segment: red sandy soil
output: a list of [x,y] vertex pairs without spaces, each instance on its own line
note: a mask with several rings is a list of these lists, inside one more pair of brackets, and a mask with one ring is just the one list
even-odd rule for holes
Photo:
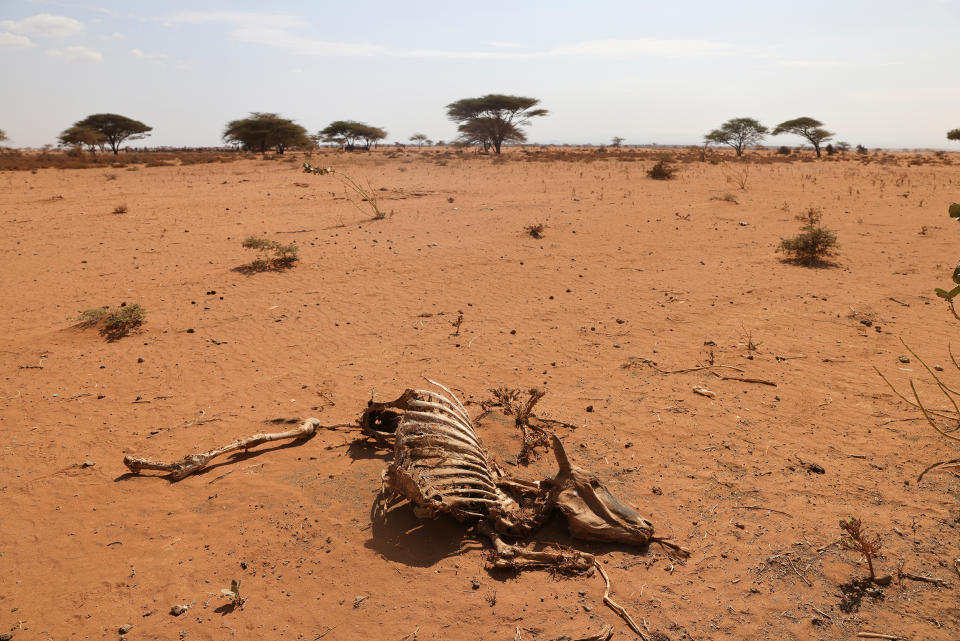
[[[720,164],[685,162],[673,182],[647,179],[653,157],[631,162],[586,151],[574,162],[534,162],[512,149],[505,162],[483,156],[420,152],[312,156],[374,186],[389,217],[375,221],[348,202],[334,177],[303,175],[298,158],[178,167],[0,173],[1,301],[0,630],[22,639],[112,639],[129,623],[128,639],[542,639],[577,638],[612,623],[620,639],[636,638],[603,602],[599,576],[564,578],[540,570],[508,575],[486,570],[484,542],[453,520],[418,521],[405,503],[371,524],[371,511],[388,456],[348,429],[326,430],[295,446],[263,447],[173,484],[159,475],[128,476],[121,460],[127,454],[170,460],[260,432],[287,429],[270,419],[315,416],[328,425],[354,422],[371,396],[385,401],[434,377],[473,403],[488,399],[492,387],[547,388],[538,414],[580,426],[560,431],[576,464],[596,472],[665,534],[693,551],[686,561],[671,560],[659,546],[639,550],[572,541],[561,522],[548,527],[543,538],[596,553],[610,575],[613,597],[660,639],[850,639],[868,630],[915,640],[959,638],[960,477],[946,470],[916,479],[930,463],[956,457],[956,450],[885,386],[874,366],[907,392],[912,377],[931,406],[946,405],[915,358],[904,364],[901,337],[956,384],[946,347],[959,326],[932,288],[947,286],[960,244],[946,206],[960,198],[960,164],[862,164],[856,159],[752,165],[745,191],[726,181]],[[878,570],[940,578],[948,587],[905,579],[865,594],[844,595],[867,570],[862,558],[839,545],[839,519],[858,515],[885,546]],[[841,247],[835,268],[807,268],[782,262],[775,246],[799,228],[795,215],[820,206],[825,226],[837,230]],[[147,320],[139,331],[112,343],[73,322],[80,310],[124,302],[144,305]],[[249,274],[233,270],[255,257],[239,243],[250,234],[299,244],[301,262],[291,270]],[[553,473],[549,456],[527,469],[516,467],[517,437],[509,421],[492,417],[477,428],[506,469],[536,479]],[[220,591],[239,579],[246,606],[227,613]],[[738,367],[664,375],[643,358],[668,371],[713,363]],[[770,380],[776,387],[719,378],[716,374]],[[540,241],[523,231],[537,222],[547,225]],[[169,613],[176,603],[193,606],[179,617]],[[715,399],[693,393],[698,384],[716,393]]]

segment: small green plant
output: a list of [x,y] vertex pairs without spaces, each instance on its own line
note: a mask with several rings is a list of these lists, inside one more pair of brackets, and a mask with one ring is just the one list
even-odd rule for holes
[[[304,161],[303,166],[303,172],[318,175],[331,175],[338,179],[342,184],[359,197],[361,202],[366,202],[371,211],[374,219],[379,220],[386,218],[386,212],[380,209],[378,203],[375,190],[368,181],[365,187],[349,176],[330,167],[325,168],[321,167],[315,167]],[[365,209],[353,199],[348,200],[359,210],[366,213]]]
[[[956,310],[954,300],[960,293],[960,264],[958,264],[953,273],[952,280],[955,286],[948,291],[940,288],[936,288],[935,292],[937,296],[946,300],[954,317],[960,321],[960,317]],[[956,219],[960,222],[960,203],[952,203],[949,208],[948,211],[950,217]]]
[[108,340],[116,340],[128,334],[142,324],[145,319],[145,312],[142,306],[137,303],[129,305],[122,303],[119,307],[113,308],[105,307],[89,309],[81,311],[77,319],[79,327],[99,327],[101,335],[105,336]]
[[803,222],[800,233],[791,238],[782,239],[777,251],[790,255],[790,260],[800,264],[810,266],[823,264],[827,262],[827,258],[834,255],[838,244],[836,232],[822,227],[821,223],[822,215],[820,208],[811,208],[795,218]]
[[242,241],[242,248],[253,249],[258,252],[258,258],[245,267],[250,271],[258,271],[281,270],[291,268],[299,259],[297,246],[293,244],[285,245],[276,241],[260,237],[251,236]]
[[674,178],[677,170],[666,161],[664,160],[659,160],[652,168],[646,172],[649,177],[656,180],[669,180]]
[[887,575],[876,577],[873,560],[882,557],[881,551],[882,547],[879,535],[875,535],[871,538],[867,535],[860,519],[851,516],[840,521],[840,526],[844,533],[841,538],[842,544],[849,549],[860,552],[867,562],[871,580],[880,585],[888,585],[893,577]]
[[115,207],[112,213],[115,214],[124,214],[128,212],[128,207],[125,203],[119,205]]

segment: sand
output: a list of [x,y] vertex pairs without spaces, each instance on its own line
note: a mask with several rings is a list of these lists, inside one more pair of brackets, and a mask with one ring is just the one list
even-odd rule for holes
[[[932,406],[945,406],[900,338],[957,383],[946,349],[959,326],[932,288],[946,286],[958,255],[958,229],[945,212],[960,196],[960,164],[862,164],[853,154],[840,161],[751,164],[745,190],[727,181],[720,164],[688,162],[672,182],[645,177],[653,162],[582,152],[567,160],[529,157],[514,148],[505,160],[436,150],[313,155],[310,162],[336,167],[374,186],[388,218],[376,221],[350,203],[334,177],[301,174],[300,157],[178,167],[25,171],[0,173],[0,296],[5,312],[0,319],[0,630],[20,639],[104,639],[132,624],[126,639],[553,639],[583,636],[611,622],[620,638],[635,638],[603,603],[600,577],[564,578],[540,570],[508,575],[486,570],[483,542],[453,520],[418,521],[405,503],[371,524],[371,510],[389,454],[359,440],[358,430],[323,430],[304,444],[262,448],[174,484],[159,476],[125,474],[124,454],[170,459],[287,425],[268,421],[315,416],[327,425],[354,422],[371,396],[384,401],[430,376],[455,389],[475,416],[492,387],[547,388],[538,413],[580,426],[560,432],[577,464],[595,471],[657,527],[693,552],[687,561],[672,560],[659,546],[641,550],[572,541],[558,522],[543,537],[598,554],[611,579],[613,597],[661,639],[848,639],[865,630],[917,639],[960,639],[957,572],[960,481],[949,471],[916,478],[927,465],[958,454],[885,385],[874,366],[904,390],[912,377]],[[949,587],[909,580],[859,593],[852,582],[867,575],[864,560],[839,545],[839,519],[858,515],[885,545],[878,569],[941,578]],[[807,268],[783,262],[775,247],[800,227],[794,216],[821,207],[824,225],[837,231],[841,247],[834,268]],[[72,322],[80,310],[123,303],[143,305],[147,320],[140,330],[113,342]],[[250,234],[298,244],[301,261],[294,269],[250,274],[235,270],[255,258],[240,242]],[[526,469],[516,467],[517,437],[509,421],[493,414],[477,428],[506,469],[535,479],[552,473],[549,457]],[[236,578],[247,603],[229,612],[221,592]],[[734,367],[663,374],[710,363]],[[775,386],[720,378],[714,374],[771,381]],[[523,228],[543,223],[544,238],[534,239]],[[711,389],[715,399],[693,393],[695,385]]]

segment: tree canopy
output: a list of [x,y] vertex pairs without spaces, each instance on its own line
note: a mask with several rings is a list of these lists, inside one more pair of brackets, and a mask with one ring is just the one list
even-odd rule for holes
[[705,135],[705,141],[709,143],[725,144],[734,149],[738,157],[742,156],[745,147],[755,145],[764,139],[768,129],[753,118],[742,117],[731,119],[724,123],[717,129],[711,131]]
[[117,155],[121,144],[128,140],[141,139],[149,135],[152,128],[139,121],[118,114],[104,113],[91,115],[75,123],[73,128],[87,128],[99,133],[103,138],[103,142],[110,147],[115,155]]
[[484,144],[485,150],[491,146],[498,155],[501,151],[501,147],[504,142],[522,142],[526,140],[526,134],[519,128],[529,125],[531,118],[548,115],[548,110],[536,107],[540,101],[534,98],[497,94],[490,94],[477,98],[465,98],[447,105],[447,115],[451,121],[459,123],[458,129],[461,134],[461,142]]
[[309,137],[305,128],[286,118],[282,117],[275,113],[257,112],[251,112],[250,117],[229,122],[225,128],[222,137],[225,142],[241,145],[245,149],[253,150],[263,153],[269,148],[275,148],[278,154],[283,154],[287,148],[298,147],[313,147],[314,143]]
[[103,148],[106,143],[106,139],[104,135],[98,131],[90,127],[80,126],[75,125],[63,131],[58,137],[58,141],[61,145],[70,146],[81,147],[85,145],[92,151],[97,147]]
[[318,133],[325,141],[339,143],[345,150],[353,150],[357,145],[358,141],[362,141],[364,149],[368,150],[376,142],[385,138],[388,134],[384,129],[353,120],[334,121]]
[[428,137],[422,133],[414,133],[409,140],[416,143],[418,147],[420,147],[429,141]]
[[0,129],[0,142],[2,142],[8,140],[7,134],[4,130]]
[[818,158],[821,157],[821,143],[834,137],[834,133],[830,132],[823,128],[823,123],[813,118],[807,117],[801,117],[795,119],[782,122],[773,130],[772,135],[779,135],[785,133],[791,133],[807,139],[813,146],[816,152]]
[[954,129],[947,132],[947,139],[954,141],[960,141],[960,128]]

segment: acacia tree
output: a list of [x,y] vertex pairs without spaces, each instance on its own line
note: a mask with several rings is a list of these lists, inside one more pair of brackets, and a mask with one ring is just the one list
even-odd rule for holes
[[4,130],[0,129],[0,142],[2,142],[8,140],[8,136]]
[[502,144],[509,141],[521,142],[526,140],[526,134],[519,128],[529,125],[531,118],[548,115],[548,110],[536,107],[540,101],[534,98],[499,94],[489,94],[483,97],[462,99],[447,105],[447,115],[451,121],[460,123],[458,129],[461,133],[461,141],[465,137],[474,141],[482,140],[486,149],[492,146],[496,154],[500,154]]
[[65,146],[82,147],[86,145],[91,153],[95,153],[95,150],[99,147],[102,151],[106,142],[105,136],[101,133],[89,127],[72,126],[61,133],[58,137],[58,141],[60,145]]
[[724,123],[720,127],[709,132],[704,138],[706,143],[726,144],[735,150],[737,157],[741,157],[745,147],[755,145],[764,139],[768,129],[753,118],[742,117],[731,119]]
[[947,139],[954,141],[960,141],[960,128],[954,129],[947,132]]
[[275,148],[278,155],[283,153],[287,148],[298,147],[312,148],[315,144],[308,135],[305,128],[291,120],[282,117],[275,113],[259,112],[251,112],[250,117],[229,122],[225,128],[222,137],[225,142],[232,144],[239,144],[245,149],[257,151],[264,154],[268,148]]
[[365,150],[369,150],[373,143],[383,139],[387,136],[387,132],[381,128],[372,126],[361,122],[351,120],[335,121],[318,133],[325,141],[338,143],[346,150],[354,150],[357,141],[363,141]]
[[111,148],[115,156],[118,154],[120,145],[125,141],[141,139],[149,135],[152,128],[139,121],[118,114],[105,113],[91,115],[75,123],[74,127],[86,128],[91,129],[103,136],[103,142]]
[[785,133],[791,133],[807,139],[813,146],[816,152],[817,157],[821,158],[821,142],[832,139],[835,134],[826,130],[822,127],[823,123],[813,118],[807,117],[801,117],[795,119],[782,122],[773,130],[772,135],[779,135]]
[[428,137],[422,133],[415,133],[408,139],[417,144],[418,147],[422,147],[424,143],[428,142]]
[[615,136],[611,138],[611,146],[617,148],[621,147],[622,144],[625,140],[625,138],[619,136]]

